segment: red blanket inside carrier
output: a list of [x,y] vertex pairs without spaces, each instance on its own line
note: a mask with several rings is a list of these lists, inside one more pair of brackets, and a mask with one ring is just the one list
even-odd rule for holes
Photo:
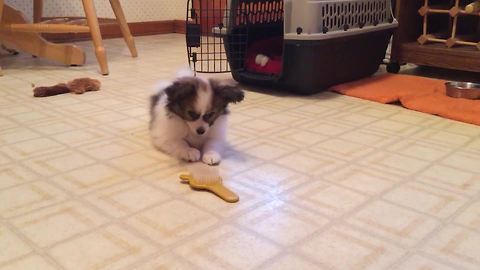
[[271,38],[265,39],[253,42],[247,49],[245,63],[245,67],[247,71],[271,75],[279,75],[282,70],[282,61],[283,41],[283,37],[273,37]]

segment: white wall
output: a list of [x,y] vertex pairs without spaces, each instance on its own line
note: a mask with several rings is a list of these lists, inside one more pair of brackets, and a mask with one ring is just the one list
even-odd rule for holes
[[[184,21],[186,14],[186,0],[120,0],[128,22],[157,21],[179,19]],[[81,0],[44,0],[44,17],[84,16],[83,6]],[[15,8],[21,10],[25,15],[26,19],[31,20],[33,12],[33,0],[5,0],[5,3],[10,5]],[[94,1],[98,17],[109,18],[115,18],[108,0],[96,0]]]

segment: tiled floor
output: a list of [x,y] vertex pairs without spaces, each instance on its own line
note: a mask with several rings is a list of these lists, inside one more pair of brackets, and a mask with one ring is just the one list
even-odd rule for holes
[[[240,195],[240,203],[228,204],[207,193],[193,191],[178,182],[177,175],[182,166],[176,161],[152,149],[148,136],[148,96],[154,83],[169,76],[186,61],[183,37],[178,34],[136,38],[140,58],[131,59],[122,40],[106,40],[111,75],[103,78],[98,74],[90,43],[79,43],[88,51],[88,63],[85,67],[66,68],[23,55],[2,57],[5,75],[0,82],[0,269],[242,269],[409,269],[480,269],[480,127],[461,123],[407,110],[394,105],[383,105],[327,92],[308,97],[248,91],[245,102],[233,107],[229,134],[231,146],[221,166],[227,184]],[[64,95],[38,99],[32,97],[32,85],[48,85],[84,75],[102,79],[102,91],[81,95]]]

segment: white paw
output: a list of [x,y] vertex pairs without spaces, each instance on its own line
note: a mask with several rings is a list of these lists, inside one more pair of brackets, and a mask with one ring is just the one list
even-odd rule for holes
[[183,155],[182,158],[188,161],[195,162],[199,160],[200,160],[201,154],[199,150],[194,148],[191,148],[191,147],[187,149],[186,150]]
[[220,163],[221,159],[221,158],[220,154],[214,151],[209,151],[205,153],[204,154],[202,160],[205,163],[209,165],[214,165]]

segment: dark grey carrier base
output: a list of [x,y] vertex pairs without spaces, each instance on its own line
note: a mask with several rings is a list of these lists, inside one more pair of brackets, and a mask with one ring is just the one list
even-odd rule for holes
[[276,76],[257,74],[240,69],[232,68],[233,79],[241,83],[250,84],[259,86],[280,88],[298,94],[313,94],[323,91],[336,84],[352,81],[371,75],[377,71],[385,56],[386,50],[394,29],[385,29],[359,34],[322,40],[284,40],[283,63],[283,70],[281,76]]

